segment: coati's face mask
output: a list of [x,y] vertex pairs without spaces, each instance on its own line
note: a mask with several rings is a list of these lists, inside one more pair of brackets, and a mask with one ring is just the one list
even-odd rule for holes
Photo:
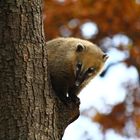
[[76,67],[76,71],[75,84],[76,86],[80,86],[82,84],[80,83],[84,83],[82,82],[90,77],[90,76],[95,75],[96,75],[96,71],[97,73],[96,68],[92,67],[89,68],[84,71],[82,71],[82,65],[79,61],[79,63],[77,63]]
[[[105,62],[106,61],[108,57],[107,54],[102,53],[100,64],[98,64],[95,60],[92,62],[93,61],[89,59],[92,59],[93,56],[92,57],[88,56],[88,52],[86,52],[86,49],[84,45],[80,43],[80,44],[77,45],[77,49],[76,51],[77,53],[81,53],[81,56],[79,60],[77,60],[77,63],[75,67],[75,86],[79,86],[86,80],[91,77],[93,77],[97,75]],[[95,58],[97,57],[93,58],[93,59],[98,59],[100,58]],[[85,57],[84,59],[84,55],[86,53]],[[89,61],[91,62],[88,62]]]

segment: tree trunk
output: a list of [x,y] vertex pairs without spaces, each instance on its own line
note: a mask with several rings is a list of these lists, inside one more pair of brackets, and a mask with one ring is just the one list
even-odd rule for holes
[[67,106],[60,101],[55,95],[51,87],[51,86],[47,69],[47,54],[46,50],[42,25],[42,17],[41,0],[1,0],[0,3],[0,140],[60,140],[62,136],[67,125],[73,121],[78,117],[79,113],[79,106],[75,105],[71,103]]

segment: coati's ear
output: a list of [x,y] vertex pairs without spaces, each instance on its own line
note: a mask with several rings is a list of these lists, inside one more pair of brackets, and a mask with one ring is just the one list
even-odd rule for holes
[[76,52],[81,52],[85,50],[85,46],[81,43],[78,43],[76,47]]
[[103,57],[103,61],[106,61],[107,60],[109,56],[107,54],[103,54],[102,59]]

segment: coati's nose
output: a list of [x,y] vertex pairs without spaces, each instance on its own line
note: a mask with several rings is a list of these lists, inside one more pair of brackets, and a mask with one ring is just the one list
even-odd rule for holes
[[102,54],[104,55],[102,57],[104,61],[105,61],[110,57],[106,54]]

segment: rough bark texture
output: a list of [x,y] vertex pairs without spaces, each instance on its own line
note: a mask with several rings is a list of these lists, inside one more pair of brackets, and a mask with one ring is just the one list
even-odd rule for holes
[[45,45],[44,37],[42,27],[41,4],[41,0],[1,0],[0,3],[0,140],[60,140],[67,125],[77,118],[79,114],[79,107],[71,103],[69,106],[66,106],[62,103],[57,98],[53,92],[49,81],[47,69],[47,55]]

